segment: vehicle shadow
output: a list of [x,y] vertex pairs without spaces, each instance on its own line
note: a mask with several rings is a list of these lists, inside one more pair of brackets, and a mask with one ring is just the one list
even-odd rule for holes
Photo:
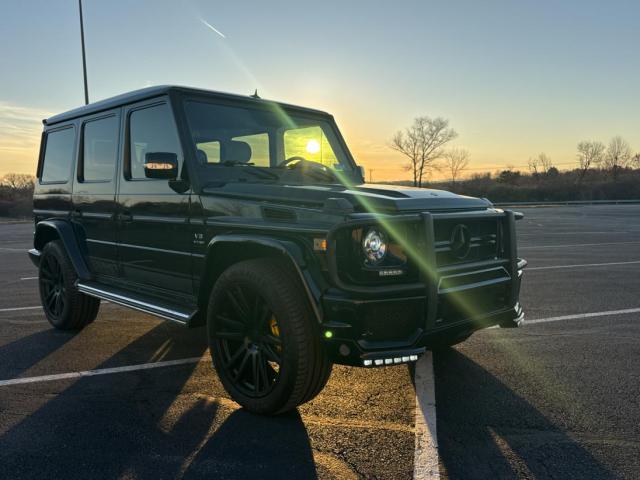
[[275,417],[267,417],[252,414],[240,408],[229,415],[201,449],[185,473],[184,478],[249,478],[272,479],[288,478],[313,479],[317,477],[313,454],[307,431],[298,412],[294,411]]
[[67,332],[50,329],[48,329],[23,337],[0,347],[0,380],[6,379],[15,378],[39,362],[45,359],[54,352],[59,349],[74,337],[74,333]]
[[[3,397],[13,396],[26,399],[20,411],[29,411],[30,397],[36,406],[34,411],[0,435],[0,478],[106,478],[316,478],[313,454],[306,429],[297,412],[274,418],[254,416],[228,400],[209,362],[203,329],[189,330],[163,322],[126,346],[96,368],[128,365],[131,359],[156,361],[158,350],[163,352],[163,360],[204,356],[202,362],[148,370],[88,377],[67,381],[3,387]],[[39,407],[45,397],[51,398]]]
[[449,478],[481,479],[493,478],[616,478],[615,474],[597,460],[582,446],[532,405],[514,392],[491,373],[457,350],[451,349],[434,354],[434,370],[436,382],[437,427],[440,458]]

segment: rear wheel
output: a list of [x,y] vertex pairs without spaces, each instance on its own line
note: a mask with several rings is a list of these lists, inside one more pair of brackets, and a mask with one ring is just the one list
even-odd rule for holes
[[292,409],[316,396],[325,385],[330,375],[332,366],[321,342],[318,324],[311,311],[299,281],[287,266],[276,260],[267,258],[244,261],[232,266],[221,275],[211,292],[207,313],[207,323],[210,348],[214,365],[225,388],[234,400],[248,410],[263,414],[278,414]]
[[86,295],[78,291],[75,285],[78,277],[60,240],[48,242],[43,249],[39,265],[39,288],[42,305],[47,319],[55,328],[66,330],[74,330],[81,329],[95,319],[99,310],[100,300]]

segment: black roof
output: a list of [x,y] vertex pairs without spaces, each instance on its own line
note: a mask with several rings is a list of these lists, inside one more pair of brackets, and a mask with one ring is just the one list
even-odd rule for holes
[[162,86],[154,86],[136,90],[76,108],[60,114],[55,115],[42,121],[45,125],[49,125],[114,108],[174,92],[180,92],[186,94],[190,94],[205,95],[224,99],[254,102],[258,104],[276,104],[288,108],[305,111],[316,114],[329,115],[325,112],[308,108],[247,96],[181,86],[164,85]]

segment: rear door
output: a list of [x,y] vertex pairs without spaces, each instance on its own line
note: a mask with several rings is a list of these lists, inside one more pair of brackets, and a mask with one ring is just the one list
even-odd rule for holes
[[120,135],[120,110],[116,109],[81,119],[78,152],[78,158],[73,190],[73,206],[72,215],[78,236],[87,247],[86,256],[90,264],[90,268],[97,280],[110,283],[118,277],[115,215],[116,211],[116,173],[118,164]]
[[117,200],[118,212],[119,257],[122,279],[129,288],[134,288],[141,292],[161,296],[167,300],[178,297],[192,297],[193,291],[191,276],[191,233],[189,221],[190,192],[180,194],[171,189],[167,180],[146,178],[144,170],[145,153],[160,152],[173,153],[177,155],[180,173],[184,165],[184,159],[172,111],[167,99],[156,99],[130,106],[125,109],[125,132],[124,159]]

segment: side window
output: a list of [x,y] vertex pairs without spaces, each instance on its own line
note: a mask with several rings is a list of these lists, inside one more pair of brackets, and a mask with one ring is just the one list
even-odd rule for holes
[[65,183],[69,180],[74,151],[75,135],[75,129],[71,127],[62,130],[54,131],[47,133],[46,137],[45,150],[42,169],[41,182],[54,182]]
[[145,154],[155,152],[175,153],[180,161],[182,156],[178,136],[172,118],[171,112],[167,104],[163,104],[132,111],[129,118],[129,152],[128,179],[145,179],[144,166]]
[[111,117],[90,121],[85,124],[83,130],[83,147],[82,168],[80,174],[81,181],[108,181],[112,179],[114,175],[117,157],[117,151],[119,132],[119,121],[117,116],[111,116]]
[[311,126],[287,130],[284,134],[284,140],[285,160],[293,157],[300,156],[308,160],[317,162],[329,167],[333,167],[340,164],[325,134],[320,126]]

